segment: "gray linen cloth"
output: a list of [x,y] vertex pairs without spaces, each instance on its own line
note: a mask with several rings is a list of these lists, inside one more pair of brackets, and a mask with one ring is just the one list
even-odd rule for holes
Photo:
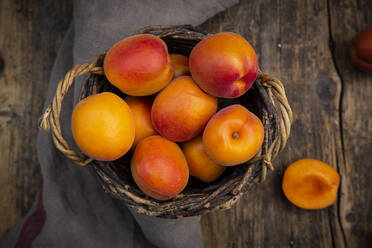
[[[40,131],[38,137],[38,155],[43,178],[43,186],[33,206],[25,218],[16,225],[2,241],[0,247],[159,247],[202,247],[202,238],[199,217],[192,217],[179,220],[171,220],[135,214],[126,208],[123,204],[107,195],[103,192],[95,177],[89,169],[77,166],[63,155],[55,148],[49,132]],[[156,1],[148,0],[138,1],[76,0],[74,4],[74,17],[61,47],[52,71],[44,109],[48,106],[54,95],[58,82],[64,75],[75,64],[91,62],[98,54],[103,53],[118,41],[132,34],[138,29],[149,25],[166,24],[199,24],[215,14],[235,4],[238,0],[210,0],[206,1],[198,0],[178,1],[166,0]],[[76,150],[70,128],[71,113],[80,91],[82,80],[77,80],[73,88],[66,96],[62,107],[61,121],[64,136],[68,142]]]

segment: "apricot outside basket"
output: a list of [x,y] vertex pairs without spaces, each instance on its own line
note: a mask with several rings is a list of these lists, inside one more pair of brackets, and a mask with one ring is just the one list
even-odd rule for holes
[[[264,180],[268,169],[273,170],[272,161],[284,147],[289,136],[292,119],[292,112],[287,100],[282,82],[266,73],[260,71],[252,88],[240,98],[234,99],[219,99],[219,108],[235,103],[240,103],[256,114],[263,121],[265,132],[264,141],[261,151],[251,160],[243,164],[228,168],[217,181],[207,184],[203,183],[192,177],[184,191],[173,199],[166,201],[157,201],[143,194],[133,181],[130,171],[130,154],[125,155],[118,160],[110,162],[102,162],[84,156],[79,152],[71,150],[69,145],[62,136],[60,122],[60,116],[63,98],[73,83],[74,79],[84,74],[90,73],[81,90],[80,99],[99,92],[108,91],[114,92],[123,98],[125,95],[112,86],[107,80],[102,67],[104,55],[100,55],[90,64],[77,65],[67,73],[59,83],[54,99],[41,118],[40,126],[45,130],[51,130],[53,139],[56,146],[63,154],[79,165],[83,166],[87,165],[96,175],[105,192],[122,201],[125,205],[134,209],[137,213],[168,218],[179,218],[203,214],[212,210],[221,209],[227,209],[234,205],[243,194],[253,184]],[[158,36],[166,42],[170,53],[178,53],[188,56],[195,45],[208,34],[188,24],[181,26],[150,26],[137,31],[136,34],[147,33]]]

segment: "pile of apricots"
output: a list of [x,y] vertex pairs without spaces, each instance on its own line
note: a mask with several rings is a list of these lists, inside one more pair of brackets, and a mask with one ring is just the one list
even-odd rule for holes
[[169,54],[166,43],[156,36],[148,34],[135,35],[117,42],[106,54],[103,67],[105,75],[110,83],[127,95],[124,99],[111,92],[105,92],[89,96],[78,103],[74,109],[72,116],[72,131],[75,142],[83,153],[92,158],[103,161],[114,161],[127,153],[131,154],[131,170],[134,181],[145,194],[158,200],[167,200],[173,198],[185,188],[191,175],[206,183],[214,181],[221,176],[226,167],[239,165],[250,160],[260,151],[264,137],[264,128],[260,119],[241,104],[234,104],[218,110],[217,98],[238,98],[249,90],[257,77],[258,65],[256,53],[250,44],[238,34],[225,32],[208,36],[194,46],[189,57],[178,54]]

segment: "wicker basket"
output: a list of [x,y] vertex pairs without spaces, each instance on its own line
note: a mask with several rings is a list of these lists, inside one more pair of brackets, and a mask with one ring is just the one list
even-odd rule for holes
[[[66,75],[59,83],[54,99],[41,118],[40,126],[46,130],[51,130],[55,145],[65,155],[79,165],[87,165],[96,175],[105,192],[122,201],[125,205],[134,209],[137,213],[168,218],[181,218],[187,216],[200,215],[215,209],[228,209],[247,191],[250,185],[264,180],[268,169],[273,170],[272,161],[284,147],[290,132],[290,127],[292,120],[292,112],[287,100],[283,86],[281,82],[268,74],[260,72],[253,86],[246,94],[236,99],[219,99],[219,108],[235,103],[240,103],[256,114],[263,121],[265,132],[264,141],[260,153],[248,162],[237,166],[227,168],[225,172],[217,181],[207,184],[191,177],[187,186],[183,192],[171,200],[165,201],[155,200],[143,194],[133,181],[130,171],[130,154],[125,155],[118,160],[110,162],[102,162],[85,157],[79,152],[73,151],[62,136],[60,122],[59,120],[63,98],[68,91],[76,77],[90,73],[81,90],[81,99],[93,94],[104,91],[112,91],[122,97],[126,96],[111,85],[104,75],[102,66],[104,55],[100,55],[90,64],[77,65],[71,70]],[[188,56],[195,45],[208,34],[188,24],[182,26],[152,26],[143,28],[135,33],[148,33],[156,35],[163,39],[168,46],[169,52],[183,54]]]

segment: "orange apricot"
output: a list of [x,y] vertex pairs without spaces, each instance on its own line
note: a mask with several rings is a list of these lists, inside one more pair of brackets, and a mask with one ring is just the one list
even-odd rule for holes
[[255,115],[243,106],[238,104],[234,104],[224,108],[218,112],[208,121],[203,134],[203,142],[205,150],[209,157],[217,163],[224,166],[231,166],[243,163],[254,157],[258,152],[262,146],[264,135],[264,128],[260,119]]
[[128,96],[124,99],[129,106],[132,112],[134,120],[135,126],[135,136],[133,146],[134,148],[138,144],[140,140],[149,136],[157,134],[156,130],[153,127],[151,117],[151,109],[153,100],[149,97],[138,97]]
[[166,200],[172,198],[181,192],[186,187],[189,176],[189,172],[186,160],[181,150],[177,144],[162,137],[157,135],[153,135],[144,139],[136,146],[134,154],[131,161],[131,171],[134,180],[140,189],[147,195],[155,199],[162,200]]
[[170,54],[170,57],[173,68],[174,73],[174,77],[184,76],[186,75],[190,75],[189,66],[189,62],[187,57],[183,55],[177,54]]
[[207,36],[194,47],[190,55],[189,61],[191,74],[196,83],[206,92],[211,95],[218,97],[229,98],[235,98],[244,94],[252,85],[257,77],[258,69],[258,62],[256,54],[251,45],[241,36],[237,34],[229,32],[224,32]]
[[187,142],[182,144],[182,149],[186,158],[189,169],[190,175],[194,176],[204,182],[211,182],[215,180],[220,177],[226,168],[226,167],[220,165],[216,163],[212,160],[209,157],[206,153],[202,141],[202,136],[199,136]]
[[106,54],[104,61],[104,71],[109,82],[118,88],[123,92],[129,95],[136,96],[142,96],[154,94],[160,90],[168,84],[172,78],[173,71],[166,43],[156,36],[148,34],[142,34],[140,35],[135,35],[120,41],[113,46]]
[[324,162],[312,159],[301,159],[291,164],[285,171],[282,184],[283,191],[288,200],[295,205],[301,208],[308,209],[319,209],[327,207],[331,205],[336,201],[340,178],[336,170]]
[[171,141],[182,142],[189,140],[201,133],[205,125],[209,119],[217,110],[217,99],[203,92],[193,81],[191,77],[187,76],[182,76],[175,79],[157,95],[153,103],[151,115],[154,128],[163,136]]
[[133,143],[135,132],[133,117],[130,109],[126,102],[118,96],[109,92],[105,92],[98,94],[92,95],[80,101],[73,110],[71,124],[73,137],[76,143],[82,152],[88,156],[98,160],[108,161],[117,159],[125,154],[131,147]]

